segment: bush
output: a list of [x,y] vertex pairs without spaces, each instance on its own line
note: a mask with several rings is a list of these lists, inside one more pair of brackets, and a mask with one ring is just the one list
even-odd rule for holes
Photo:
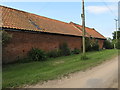
[[80,50],[76,48],[71,52],[74,54],[79,54],[80,52]]
[[92,45],[91,49],[92,47],[92,51],[99,51],[99,46],[97,42],[96,42]]
[[[71,54],[71,52],[69,48],[68,47],[67,43],[63,43],[59,45],[59,49],[57,50],[53,50],[48,52],[47,55],[49,57],[53,57],[54,58],[62,56],[67,56]],[[75,52],[78,53],[78,51]]]
[[115,44],[117,49],[120,49],[120,39],[118,39]]
[[49,51],[47,54],[47,56],[51,58],[51,57],[55,58],[61,56],[61,54],[60,50],[51,50],[53,51]]
[[105,49],[113,49],[114,47],[114,45],[112,44],[113,43],[108,40],[105,40],[103,46]]
[[65,56],[67,56],[71,54],[71,52],[69,48],[68,47],[67,43],[63,43],[59,45],[60,55]]
[[46,53],[42,50],[40,50],[36,48],[32,48],[28,53],[28,57],[34,61],[43,61],[47,59]]
[[99,51],[99,47],[97,39],[96,41],[94,40],[92,40],[88,38],[87,37],[85,42],[86,44],[85,43],[86,51]]
[[[91,51],[91,43],[89,38],[86,38],[85,41],[85,45],[86,51]],[[82,46],[82,48],[83,48],[83,47]]]
[[4,31],[2,33],[2,44],[4,45],[10,42],[10,41],[12,37],[12,35],[7,33],[8,32]]

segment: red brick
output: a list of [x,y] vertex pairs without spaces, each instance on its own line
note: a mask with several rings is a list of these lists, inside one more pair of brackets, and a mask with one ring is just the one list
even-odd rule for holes
[[60,35],[49,34],[41,33],[23,32],[17,31],[6,31],[11,34],[12,34],[12,39],[11,41],[7,46],[3,47],[3,60],[4,60],[3,62],[5,63],[14,61],[27,55],[28,51],[33,47],[34,48],[38,48],[46,51],[53,50],[59,48],[59,44],[64,42],[68,42],[67,43],[70,49],[72,49],[76,48],[81,49],[82,42],[81,38],[82,39],[81,37],[70,36]]

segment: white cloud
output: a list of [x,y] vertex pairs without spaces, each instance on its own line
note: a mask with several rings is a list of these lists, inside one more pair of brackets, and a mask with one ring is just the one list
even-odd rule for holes
[[117,10],[117,6],[87,6],[86,9],[88,12],[95,14],[101,14],[109,12],[115,12],[113,11]]

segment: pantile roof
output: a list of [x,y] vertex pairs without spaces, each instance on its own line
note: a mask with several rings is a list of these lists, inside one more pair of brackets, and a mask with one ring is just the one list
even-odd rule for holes
[[[9,8],[4,6],[0,6],[0,13],[2,13],[2,27],[7,28],[20,29],[25,30],[36,31],[45,32],[54,33],[67,35],[82,36],[82,32],[81,27],[83,27],[79,25],[74,23],[70,24],[72,23],[67,23],[60,21],[52,19],[45,17],[30,13],[19,10],[13,9],[14,8]],[[96,38],[100,38],[105,39],[105,37],[103,36],[95,30],[94,29],[86,28],[87,35],[85,36],[89,37],[89,35]]]
[[[86,36],[89,37],[97,38],[101,38],[106,39],[105,37],[98,32],[93,28],[91,28],[85,27]],[[71,22],[69,23],[74,25],[82,31],[82,26],[78,24]]]

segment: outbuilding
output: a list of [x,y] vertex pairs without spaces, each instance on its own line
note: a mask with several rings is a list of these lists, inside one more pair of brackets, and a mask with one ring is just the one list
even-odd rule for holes
[[[12,35],[12,38],[10,42],[5,46],[3,46],[3,50],[2,52],[3,58],[3,62],[7,63],[10,62],[14,61],[20,58],[25,57],[29,50],[30,52],[31,48],[38,48],[47,51],[53,50],[59,48],[59,44],[66,42],[68,45],[70,49],[75,49],[73,48],[81,49],[82,45],[82,26],[74,23],[72,22],[68,23],[52,19],[34,14],[19,10],[3,6],[0,6],[2,15],[2,30],[4,30],[8,33]],[[86,37],[92,37],[98,40],[99,45],[102,50],[103,47],[103,43],[106,38],[95,30],[96,29],[86,27]]]

